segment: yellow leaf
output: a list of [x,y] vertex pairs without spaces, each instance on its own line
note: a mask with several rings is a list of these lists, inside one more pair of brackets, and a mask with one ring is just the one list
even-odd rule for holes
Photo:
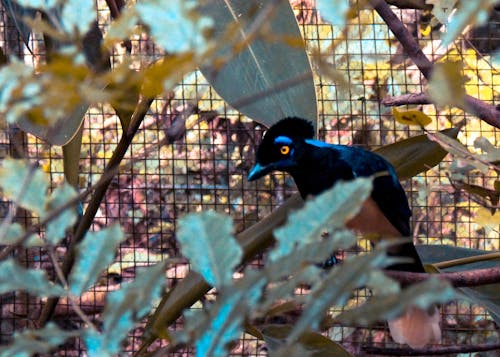
[[400,123],[406,125],[415,125],[419,126],[424,127],[432,122],[432,120],[429,116],[422,112],[417,110],[400,111],[394,107],[392,111],[395,120]]
[[420,26],[420,32],[423,37],[425,37],[429,36],[432,30],[432,28],[429,24],[425,24]]
[[448,61],[441,63],[436,63],[434,66],[428,88],[428,92],[433,102],[439,106],[444,106],[448,105],[460,107],[463,105],[466,92],[464,87],[465,79],[462,72],[463,70],[463,63],[458,61]]
[[482,227],[489,226],[498,226],[500,223],[500,215],[499,211],[495,211],[493,215],[489,209],[483,207],[479,207],[476,213],[476,216],[475,223]]

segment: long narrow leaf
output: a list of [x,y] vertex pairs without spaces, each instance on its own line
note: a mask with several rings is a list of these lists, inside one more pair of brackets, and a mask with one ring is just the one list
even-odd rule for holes
[[[430,140],[426,134],[413,137],[373,150],[378,154],[382,156],[394,166],[400,180],[406,180],[428,170],[441,162],[448,153],[440,145]],[[454,128],[444,130],[440,132],[450,138],[456,138],[460,130],[461,125]]]
[[[316,98],[311,67],[294,14],[287,0],[264,1],[230,0],[210,0],[204,9],[214,20],[214,31],[216,36],[227,42],[215,55],[223,60],[231,59],[221,67],[217,64],[201,67],[201,71],[222,98],[236,109],[251,118],[268,126],[287,116],[297,116],[312,120],[316,126],[317,116]],[[260,28],[265,28],[256,24],[263,19],[268,29],[264,34],[258,33]],[[235,34],[231,41],[227,41],[227,36]]]

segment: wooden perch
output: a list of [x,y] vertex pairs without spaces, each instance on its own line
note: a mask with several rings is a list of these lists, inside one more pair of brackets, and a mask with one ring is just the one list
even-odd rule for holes
[[437,274],[418,273],[399,271],[394,271],[386,270],[385,274],[398,281],[403,285],[407,285],[425,280],[432,276],[434,276],[449,282],[455,287],[470,287],[496,283],[500,283],[500,267],[493,267],[495,268],[478,269],[458,272]]

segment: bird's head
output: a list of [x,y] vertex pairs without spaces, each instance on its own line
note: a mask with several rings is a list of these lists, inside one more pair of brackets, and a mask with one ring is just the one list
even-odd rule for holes
[[286,171],[288,172],[298,165],[298,161],[303,153],[306,139],[312,139],[314,136],[314,128],[311,122],[304,119],[294,117],[290,117],[281,120],[272,126],[266,133],[257,151],[255,164],[248,176],[248,180],[252,181],[264,176],[273,171]]

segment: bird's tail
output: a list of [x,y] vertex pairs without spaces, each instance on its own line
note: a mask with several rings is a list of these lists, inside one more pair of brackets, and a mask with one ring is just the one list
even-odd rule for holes
[[407,344],[414,349],[423,347],[428,344],[441,342],[441,329],[439,324],[440,316],[438,309],[434,307],[431,312],[415,307],[411,307],[401,316],[388,322],[391,335],[394,341],[401,344]]

